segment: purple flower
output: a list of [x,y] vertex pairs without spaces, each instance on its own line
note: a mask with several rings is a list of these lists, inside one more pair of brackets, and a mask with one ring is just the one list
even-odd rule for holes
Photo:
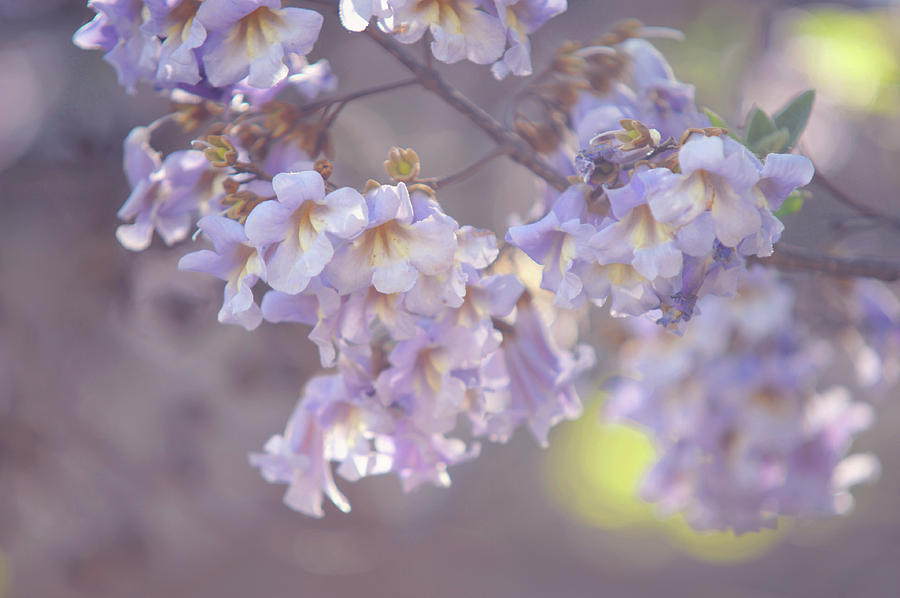
[[368,212],[365,200],[356,190],[346,187],[326,194],[324,181],[318,172],[307,171],[298,173],[280,173],[273,178],[272,183],[277,199],[258,204],[247,217],[245,228],[248,239],[265,256],[267,281],[272,288],[290,294],[301,292],[313,277],[319,275],[335,254],[331,237],[344,240],[354,238],[368,223]]
[[728,137],[718,136],[706,137],[695,134],[679,150],[678,159],[683,177],[676,184],[676,188],[650,201],[650,206],[659,220],[677,226],[686,224],[708,209],[712,215],[716,238],[727,247],[737,247],[744,238],[756,234],[762,225],[759,204],[753,192],[755,185],[760,179],[761,164],[746,148]]
[[447,467],[476,459],[480,453],[480,445],[476,443],[469,447],[460,439],[449,438],[441,434],[427,434],[406,422],[402,422],[392,435],[378,435],[375,440],[376,449],[379,454],[389,456],[392,462],[392,470],[400,477],[405,493],[414,490],[426,483],[441,487],[449,487],[451,482]]
[[342,295],[371,286],[381,293],[390,294],[405,292],[413,288],[420,274],[435,275],[448,270],[452,267],[457,244],[456,233],[458,226],[455,221],[439,212],[435,212],[415,222],[413,208],[405,183],[394,186],[383,185],[369,192],[366,198],[369,220],[367,228],[353,240],[338,249],[326,270],[326,277]]
[[486,268],[497,258],[498,252],[496,238],[492,232],[467,226],[456,230],[457,246],[452,267],[446,271],[433,275],[420,274],[414,286],[406,295],[404,301],[404,307],[413,313],[428,316],[435,316],[448,308],[458,308],[463,305],[467,291],[467,281],[475,270]]
[[381,21],[384,29],[393,33],[398,40],[407,44],[414,43],[422,37],[426,30],[432,34],[431,49],[435,58],[447,63],[455,63],[465,58],[478,64],[489,64],[500,58],[505,46],[505,30],[499,19],[478,9],[473,0],[389,0],[394,13]]
[[144,0],[151,17],[149,24],[145,27],[149,32],[162,38],[159,63],[156,74],[156,80],[171,84],[184,83],[190,85],[198,83],[201,79],[196,50],[204,44],[207,34],[206,30],[199,20],[195,18],[201,4],[201,0]]
[[252,287],[260,278],[265,279],[265,265],[256,248],[251,245],[244,232],[244,228],[237,222],[221,216],[206,216],[198,221],[198,227],[213,242],[214,250],[201,250],[185,255],[179,262],[178,269],[210,274],[226,282],[223,305],[218,315],[219,322],[239,324],[248,330],[254,329],[262,322],[262,316],[253,296]]
[[337,355],[337,345],[341,339],[362,341],[366,338],[359,339],[350,334],[344,335],[341,324],[343,313],[342,309],[343,301],[336,291],[324,285],[319,278],[313,278],[303,293],[291,295],[275,290],[268,291],[263,298],[261,308],[262,318],[271,323],[294,322],[313,326],[308,338],[318,346],[322,366],[327,368],[334,365]]
[[521,249],[536,262],[544,266],[541,287],[556,293],[555,304],[560,307],[571,308],[584,303],[583,282],[577,273],[579,261],[586,256],[584,248],[587,241],[597,230],[593,224],[585,221],[587,213],[587,195],[591,189],[584,185],[576,185],[566,190],[554,204],[552,208],[542,219],[530,224],[511,227],[506,234],[506,241]]
[[261,88],[271,87],[288,77],[289,69],[285,61],[291,54],[304,56],[309,53],[318,37],[323,20],[321,15],[312,10],[297,8],[281,8],[281,0],[205,0],[197,13],[197,19],[209,34],[204,49],[203,62],[208,80],[214,87],[222,87],[236,83],[246,76],[249,86]]
[[489,11],[497,15],[506,30],[510,47],[506,51],[501,59],[493,64],[492,71],[496,79],[502,79],[509,73],[519,76],[530,76],[533,71],[531,61],[529,35],[533,33],[551,18],[565,12],[567,5],[567,0],[495,0],[486,3]]
[[116,230],[116,236],[122,245],[131,251],[142,251],[150,245],[154,230],[160,234],[167,245],[171,245],[186,238],[193,222],[194,215],[221,193],[220,179],[211,167],[202,152],[192,150],[173,152],[163,162],[159,153],[149,145],[151,130],[146,127],[136,127],[125,141],[124,166],[132,192],[117,214],[121,220],[133,220],[132,224],[123,224]]
[[98,13],[93,20],[81,27],[73,36],[73,42],[82,49],[99,49],[105,52],[104,59],[116,69],[119,81],[129,92],[133,92],[137,81],[143,79],[152,80],[157,69],[161,42],[153,35],[145,31],[142,13],[144,6],[141,0],[90,0],[87,5]]
[[575,378],[595,364],[594,350],[586,346],[579,346],[575,354],[558,349],[550,338],[546,327],[530,299],[524,297],[518,301],[515,323],[511,327],[503,329],[503,340],[501,348],[502,364],[497,364],[509,382],[506,412],[516,420],[527,423],[537,440],[546,447],[548,432],[553,426],[565,419],[574,419],[581,415],[582,406],[574,387]]
[[327,59],[323,59],[311,64],[304,60],[305,64],[293,69],[294,73],[286,80],[307,100],[313,100],[322,95],[334,93],[338,85],[338,79]]
[[337,487],[332,474],[330,462],[335,461],[341,463],[338,472],[344,477],[351,480],[388,471],[391,460],[373,453],[369,440],[373,428],[378,429],[378,420],[386,417],[374,403],[360,400],[355,390],[347,385],[343,375],[316,376],[308,382],[303,395],[288,423],[283,435],[272,436],[265,446],[265,453],[250,455],[251,464],[260,468],[263,477],[271,483],[287,483],[289,487],[283,499],[286,505],[309,516],[320,517],[324,515],[322,507],[323,495],[328,497],[341,511],[350,512],[350,504]]

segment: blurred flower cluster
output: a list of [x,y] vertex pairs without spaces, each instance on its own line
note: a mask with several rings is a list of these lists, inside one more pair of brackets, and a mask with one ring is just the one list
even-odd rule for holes
[[776,525],[778,515],[820,516],[846,512],[852,505],[849,487],[878,473],[878,461],[869,454],[845,455],[854,437],[873,423],[872,406],[852,400],[849,390],[842,387],[820,388],[825,372],[840,365],[826,341],[795,323],[793,292],[773,271],[756,266],[742,279],[738,296],[728,299],[709,296],[699,303],[702,314],[683,337],[663,334],[635,319],[632,337],[621,349],[621,368],[634,377],[617,382],[607,407],[609,417],[626,419],[645,427],[655,440],[660,457],[643,480],[642,495],[666,512],[682,510],[697,529],[733,529],[739,533]]
[[[851,502],[845,489],[876,469],[870,457],[843,458],[851,439],[870,424],[871,410],[837,389],[819,390],[816,383],[827,362],[823,350],[791,319],[792,293],[767,270],[746,264],[772,255],[784,227],[779,217],[803,205],[798,189],[813,178],[812,162],[792,152],[809,117],[814,94],[802,93],[772,116],[756,109],[740,130],[696,106],[691,86],[681,82],[648,38],[678,36],[677,32],[627,21],[588,44],[567,43],[513,98],[510,125],[501,124],[444,80],[428,60],[422,63],[403,47],[425,38],[435,59],[490,65],[495,77],[532,75],[529,35],[566,8],[565,0],[343,0],[323,5],[351,32],[363,32],[415,74],[415,78],[335,97],[338,82],[327,60],[307,61],[324,22],[321,13],[271,0],[90,0],[97,16],[74,35],[79,47],[102,49],[127,89],[146,81],[172,101],[172,112],[131,132],[125,142],[125,169],[132,191],[119,213],[118,240],[129,250],[145,250],[156,233],[168,245],[198,236],[209,246],[181,257],[180,269],[208,274],[225,282],[219,321],[252,330],[262,323],[306,325],[326,371],[309,379],[285,428],[250,459],[268,481],[288,484],[285,503],[307,515],[322,516],[324,496],[344,512],[351,508],[335,482],[393,472],[408,491],[424,484],[449,485],[448,467],[477,457],[481,441],[507,442],[517,428],[527,428],[543,446],[553,425],[582,414],[576,382],[596,364],[595,351],[586,345],[559,346],[552,332],[553,312],[609,303],[611,316],[651,316],[629,320],[626,344],[609,348],[642,379],[620,385],[610,405],[615,415],[648,427],[657,435],[663,455],[645,483],[645,495],[669,509],[686,510],[697,527],[748,530],[771,524],[777,516],[845,512]],[[426,178],[415,150],[394,147],[383,164],[387,178],[340,186],[340,150],[332,145],[330,131],[347,102],[418,84],[462,113],[498,143],[496,150],[460,173]],[[530,223],[510,227],[501,243],[493,232],[459,224],[439,203],[439,191],[506,155],[540,177]],[[860,330],[882,373],[896,367],[898,310],[882,297],[870,306],[864,286],[859,299],[840,309],[862,308],[848,330]],[[191,147],[164,154],[154,148],[154,133],[173,124],[193,140]],[[525,283],[523,252],[540,266],[540,289]]]

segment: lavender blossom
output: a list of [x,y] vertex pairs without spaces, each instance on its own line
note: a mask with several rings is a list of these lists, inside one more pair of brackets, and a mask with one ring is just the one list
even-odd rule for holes
[[530,76],[533,71],[531,61],[529,36],[551,19],[567,10],[567,0],[494,0],[487,3],[489,11],[497,14],[502,24],[506,28],[509,45],[502,58],[493,64],[492,72],[497,79],[502,79],[510,73],[519,76]]
[[383,185],[369,192],[366,197],[369,220],[367,227],[359,236],[339,249],[326,270],[327,278],[342,295],[373,285],[378,292],[389,294],[408,291],[413,288],[420,274],[433,275],[449,270],[452,266],[457,244],[456,235],[458,223],[438,211],[415,222],[413,208],[405,183],[395,186]]
[[151,17],[145,28],[164,40],[161,45],[159,62],[155,76],[158,81],[173,84],[183,83],[190,85],[196,84],[201,80],[200,69],[196,50],[206,42],[207,32],[202,23],[195,18],[201,4],[201,0],[144,0]]
[[251,464],[260,468],[263,478],[272,483],[287,483],[289,487],[284,497],[285,505],[312,517],[321,517],[325,514],[322,508],[323,495],[328,497],[341,511],[350,512],[350,504],[337,487],[331,469],[331,461],[342,462],[339,473],[350,480],[386,471],[391,463],[387,458],[374,454],[370,448],[371,426],[377,429],[377,420],[387,417],[377,409],[377,404],[366,402],[357,394],[358,389],[348,386],[345,377],[338,374],[312,378],[307,384],[304,393],[288,423],[283,435],[272,436],[265,446],[265,453],[250,455]]
[[303,56],[309,53],[318,37],[323,21],[322,16],[315,11],[298,8],[281,8],[281,0],[204,0],[195,17],[208,33],[203,59],[207,78],[213,86],[222,87],[236,83],[246,76],[249,86],[261,88],[271,87],[288,77],[289,69],[285,61],[291,54]]
[[161,155],[150,146],[150,128],[137,126],[129,135],[125,142],[124,166],[132,192],[117,214],[121,220],[133,220],[132,224],[123,224],[116,230],[116,236],[122,245],[131,251],[142,251],[150,245],[154,231],[159,233],[168,246],[186,238],[190,230],[195,214],[201,211],[221,194],[221,178],[217,175],[201,152],[192,150],[174,152],[162,160]]
[[390,16],[382,19],[380,23],[385,30],[393,33],[397,40],[407,44],[416,43],[428,30],[432,35],[431,50],[436,59],[452,64],[465,58],[477,64],[489,64],[500,58],[504,50],[506,36],[503,24],[497,17],[478,9],[475,0],[390,0],[390,5],[393,10]]
[[527,424],[538,442],[546,447],[549,429],[563,420],[576,418],[581,415],[582,406],[574,387],[574,380],[582,373],[594,365],[595,357],[593,350],[587,346],[579,346],[574,354],[557,348],[549,337],[547,329],[531,300],[524,296],[518,301],[515,323],[510,327],[503,327],[503,341],[498,358],[503,360],[497,365],[509,381],[506,412],[514,421]]
[[160,42],[156,37],[145,31],[141,0],[90,0],[87,5],[97,13],[93,20],[81,27],[73,36],[73,42],[82,49],[99,49],[105,52],[104,59],[115,68],[119,81],[130,93],[134,92],[136,83],[140,80],[152,79],[157,69],[160,50]]
[[844,459],[853,437],[871,424],[871,407],[852,400],[843,388],[816,392],[816,383],[833,357],[822,345],[793,326],[793,294],[768,271],[757,267],[742,281],[741,294],[730,300],[707,295],[699,305],[708,317],[701,326],[689,328],[682,338],[640,328],[624,348],[622,365],[637,378],[618,381],[606,409],[609,415],[634,422],[651,431],[662,453],[644,480],[642,494],[666,512],[683,511],[697,529],[733,529],[739,533],[774,526],[778,516],[822,516],[846,512],[851,503],[847,488],[878,471],[872,456],[856,455]]
[[223,305],[218,315],[219,322],[239,324],[248,330],[254,329],[262,322],[262,316],[253,296],[252,288],[259,279],[265,279],[265,265],[261,257],[244,232],[243,226],[237,222],[221,216],[206,216],[198,221],[198,227],[213,242],[214,250],[201,250],[185,255],[179,262],[179,269],[210,274],[226,282]]
[[268,284],[274,289],[293,295],[302,291],[313,277],[319,275],[335,254],[331,238],[350,239],[362,231],[368,221],[368,210],[364,199],[358,192],[350,188],[339,189],[326,195],[324,181],[318,172],[308,171],[297,173],[280,173],[271,181],[277,199],[263,202],[254,208],[247,218],[245,228],[248,239],[265,257]]

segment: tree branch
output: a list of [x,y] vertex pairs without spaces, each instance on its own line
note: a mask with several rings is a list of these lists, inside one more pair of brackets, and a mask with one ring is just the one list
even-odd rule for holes
[[809,249],[782,243],[778,243],[775,247],[775,253],[770,257],[755,260],[762,264],[774,266],[780,269],[812,271],[819,272],[838,277],[867,277],[889,282],[900,280],[900,263],[868,258],[853,258],[825,255]]
[[499,146],[484,156],[458,172],[439,178],[434,177],[430,178],[424,178],[417,181],[428,185],[436,190],[464,180],[475,174],[494,159],[501,156],[510,155],[513,150],[505,146]]
[[371,25],[366,31],[368,35],[416,76],[424,88],[439,96],[452,107],[464,115],[499,145],[510,148],[510,158],[524,166],[558,190],[565,190],[569,185],[568,180],[545,161],[521,138],[503,125],[458,90],[447,83],[437,71],[420,62],[389,36]]
[[816,184],[823,188],[837,200],[841,202],[863,215],[873,219],[887,222],[895,227],[900,228],[900,217],[882,213],[881,211],[864,203],[852,196],[846,193],[816,168],[812,184]]
[[385,84],[330,98],[307,104],[301,107],[304,111],[310,112],[339,103],[343,105],[356,99],[390,91],[420,83],[417,77],[396,82]]

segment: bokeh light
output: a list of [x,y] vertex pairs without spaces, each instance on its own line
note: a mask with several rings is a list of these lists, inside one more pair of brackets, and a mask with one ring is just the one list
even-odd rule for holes
[[895,14],[882,10],[857,11],[835,7],[825,7],[800,13],[790,26],[791,44],[790,52],[800,64],[814,86],[850,108],[879,112],[896,111],[900,92],[900,42],[896,33],[900,27],[900,18]]
[[674,550],[701,561],[725,564],[751,560],[765,554],[779,542],[789,525],[787,521],[781,519],[777,529],[737,535],[732,532],[697,532],[679,514],[663,518],[650,505],[638,497],[642,477],[655,458],[655,450],[648,436],[635,427],[602,421],[603,396],[591,400],[582,419],[567,425],[561,426],[552,441],[544,463],[544,489],[556,504],[571,518],[584,526],[623,533],[636,532],[648,533],[654,541],[662,540]]

